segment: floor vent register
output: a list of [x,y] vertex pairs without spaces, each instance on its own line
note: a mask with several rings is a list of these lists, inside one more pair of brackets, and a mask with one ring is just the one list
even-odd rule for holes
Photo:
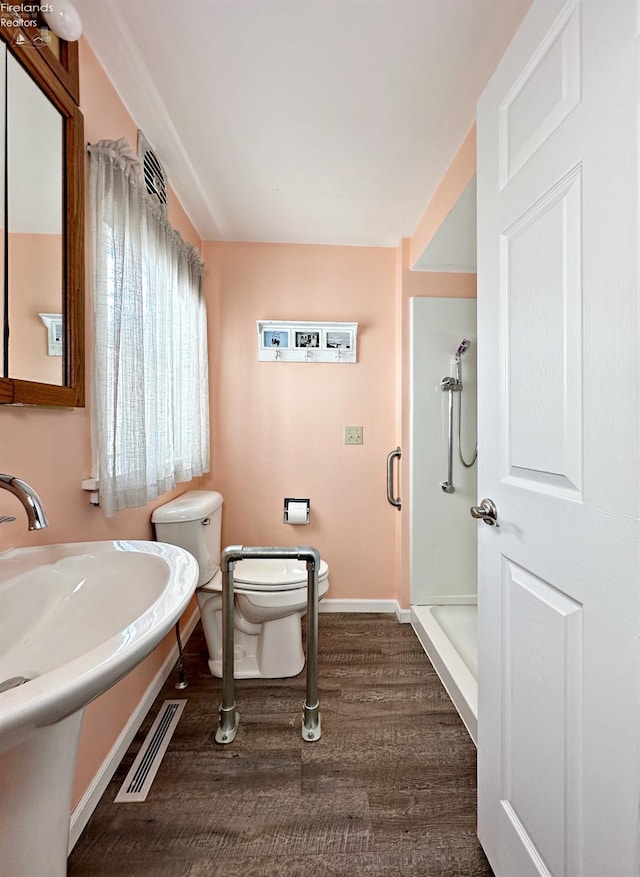
[[140,802],[145,801],[185,706],[188,701],[184,700],[166,700],[148,733],[137,756],[130,769],[114,801],[116,803]]

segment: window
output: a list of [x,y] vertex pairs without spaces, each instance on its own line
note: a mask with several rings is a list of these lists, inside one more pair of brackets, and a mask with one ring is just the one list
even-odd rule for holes
[[209,470],[209,426],[207,332],[203,285],[204,265],[198,251],[184,241],[169,224],[160,207],[146,194],[138,160],[126,141],[103,141],[90,147],[93,260],[94,373],[93,438],[99,471],[100,504],[108,518],[121,509],[145,505],[180,482],[188,481]]

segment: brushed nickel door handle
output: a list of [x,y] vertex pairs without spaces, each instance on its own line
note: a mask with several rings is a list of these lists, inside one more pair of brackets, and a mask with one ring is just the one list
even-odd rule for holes
[[494,502],[490,498],[486,498],[481,501],[480,506],[472,506],[470,509],[471,516],[477,519],[482,520],[487,524],[491,526],[499,527],[497,519],[497,508]]
[[393,465],[394,459],[401,459],[401,450],[398,446],[394,451],[390,452],[387,458],[387,496],[388,502],[399,510],[401,509],[401,500],[399,496],[394,496],[393,471]]

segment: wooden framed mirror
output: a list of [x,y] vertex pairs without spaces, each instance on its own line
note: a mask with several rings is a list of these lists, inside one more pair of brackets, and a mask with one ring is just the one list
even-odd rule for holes
[[0,314],[0,404],[76,407],[84,405],[84,151],[83,120],[79,108],[78,43],[45,42],[35,22],[31,26],[23,20],[23,26],[0,25],[0,142],[5,144],[0,149],[0,262],[3,284],[3,305]]

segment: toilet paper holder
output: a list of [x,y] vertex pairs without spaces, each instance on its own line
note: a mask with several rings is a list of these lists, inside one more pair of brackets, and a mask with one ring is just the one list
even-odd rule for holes
[[310,524],[310,498],[305,498],[284,497],[284,508],[283,519],[286,524]]

